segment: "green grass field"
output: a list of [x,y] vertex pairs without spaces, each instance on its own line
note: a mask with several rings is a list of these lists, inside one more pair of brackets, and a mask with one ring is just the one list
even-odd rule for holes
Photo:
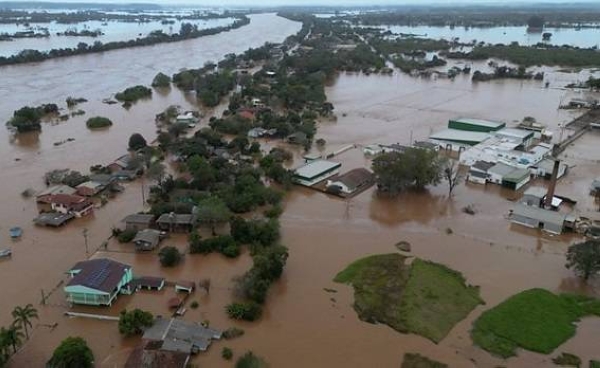
[[576,334],[576,322],[582,317],[589,315],[600,315],[600,301],[588,297],[565,294],[557,295],[542,289],[532,289],[520,293],[511,297],[499,305],[485,312],[475,321],[471,335],[475,344],[495,355],[505,358],[516,355],[516,349],[520,347],[527,350],[548,354]]
[[441,341],[459,321],[463,319],[479,304],[483,303],[479,296],[478,288],[466,285],[464,278],[461,274],[442,265],[416,259],[410,266],[406,264],[406,257],[396,254],[371,256],[354,262],[336,276],[334,281],[351,284],[355,291],[355,300],[354,307],[360,319],[372,323],[383,323],[402,333],[416,333],[437,343]]

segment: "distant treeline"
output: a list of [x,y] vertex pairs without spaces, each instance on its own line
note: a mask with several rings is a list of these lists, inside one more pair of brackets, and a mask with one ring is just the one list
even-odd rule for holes
[[70,48],[54,49],[44,52],[36,50],[24,50],[17,54],[7,57],[0,57],[0,66],[33,62],[39,62],[55,58],[87,54],[134,47],[153,45],[161,43],[176,42],[188,39],[192,39],[210,35],[213,35],[241,27],[250,23],[250,19],[244,15],[236,17],[239,18],[228,26],[224,26],[201,30],[195,25],[188,23],[182,24],[179,33],[168,35],[161,31],[156,31],[152,32],[146,37],[125,41],[119,41],[104,43],[97,41],[90,45],[82,42],[75,48]]
[[543,19],[547,27],[588,27],[592,24],[600,22],[600,7],[591,4],[587,7],[557,6],[552,8],[540,7],[516,7],[512,8],[476,6],[472,7],[418,7],[406,9],[399,11],[392,10],[343,16],[343,18],[350,21],[354,24],[359,24],[371,26],[380,25],[397,25],[416,26],[420,25],[460,27],[486,27],[509,26],[526,26],[532,16],[537,16]]
[[61,24],[72,24],[89,21],[114,21],[138,23],[142,23],[154,21],[161,21],[173,19],[184,20],[197,20],[238,17],[240,13],[233,13],[226,11],[220,14],[211,12],[207,13],[195,12],[185,15],[180,14],[176,15],[168,13],[154,15],[142,14],[135,12],[128,14],[117,14],[94,10],[85,10],[67,13],[53,13],[32,11],[16,10],[9,10],[3,7],[4,3],[0,3],[0,23],[7,24],[14,24],[46,23],[55,22]]

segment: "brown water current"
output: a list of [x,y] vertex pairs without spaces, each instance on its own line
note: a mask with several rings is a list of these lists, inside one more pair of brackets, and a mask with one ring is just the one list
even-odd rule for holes
[[[518,194],[493,186],[459,185],[453,199],[448,199],[444,183],[423,193],[407,193],[394,200],[378,197],[373,188],[350,200],[342,200],[306,189],[296,188],[287,196],[282,217],[282,243],[289,247],[290,256],[282,279],[271,288],[263,319],[255,324],[229,321],[222,309],[232,300],[232,277],[243,273],[252,265],[248,253],[233,261],[218,255],[203,256],[187,255],[183,264],[171,270],[161,269],[155,254],[132,254],[132,249],[112,242],[93,257],[109,257],[132,265],[137,275],[162,275],[170,280],[212,278],[210,296],[198,291],[190,298],[200,303],[198,310],[189,309],[184,319],[192,321],[209,320],[213,328],[243,327],[247,334],[237,340],[218,342],[193,361],[203,367],[232,366],[220,357],[221,347],[230,346],[238,356],[248,349],[265,358],[272,367],[399,367],[404,352],[418,352],[455,367],[551,367],[550,356],[524,352],[504,362],[475,347],[469,337],[470,326],[482,311],[525,289],[540,287],[556,292],[573,291],[599,295],[600,285],[596,282],[584,287],[564,266],[564,250],[577,237],[545,235],[512,225],[505,218]],[[65,318],[64,296],[60,287],[50,298],[49,306],[39,306],[41,288],[48,292],[65,278],[64,271],[86,255],[82,230],[89,228],[90,248],[99,246],[123,217],[142,208],[141,182],[128,184],[125,192],[96,212],[93,218],[78,220],[59,230],[38,229],[30,225],[38,209],[33,200],[19,197],[24,188],[43,189],[42,173],[54,168],[87,169],[91,164],[108,162],[124,153],[130,133],[140,132],[148,138],[155,136],[154,115],[173,103],[193,108],[194,100],[176,90],[136,104],[128,111],[99,101],[128,86],[148,83],[158,71],[172,73],[182,67],[196,67],[230,52],[239,52],[267,41],[280,41],[299,30],[299,24],[271,15],[256,15],[249,26],[223,34],[191,41],[0,69],[0,117],[4,120],[21,105],[63,101],[69,95],[86,97],[91,101],[81,106],[88,114],[55,126],[44,125],[42,133],[12,141],[2,132],[0,198],[4,210],[0,212],[0,239],[14,251],[12,260],[0,262],[0,281],[3,293],[0,303],[0,325],[9,324],[12,307],[33,302],[41,313],[32,338],[12,360],[11,367],[42,367],[62,338],[71,335],[83,336],[93,349],[98,367],[120,367],[139,338],[121,338],[115,322]],[[543,89],[538,82],[498,81],[473,85],[466,76],[455,81],[414,79],[401,74],[386,77],[348,74],[335,79],[326,91],[339,120],[320,124],[318,137],[327,140],[327,153],[349,144],[391,143],[425,139],[434,130],[444,128],[449,118],[461,115],[512,122],[531,115],[558,134],[558,126],[576,117],[578,112],[558,110],[557,105],[570,93],[558,88]],[[402,335],[385,326],[360,322],[352,308],[352,288],[331,282],[334,276],[350,262],[369,254],[395,252],[394,244],[402,239],[410,242],[415,256],[442,263],[463,273],[470,284],[479,285],[486,305],[478,307],[438,345],[415,335]],[[598,134],[588,134],[563,154],[572,167],[568,176],[560,181],[557,192],[578,199],[578,208],[591,217],[597,216],[586,186],[599,172]],[[121,309],[140,307],[167,316],[166,302],[175,292],[169,288],[159,293],[144,292],[120,298],[111,309],[73,308],[78,311],[118,314]],[[599,319],[584,319],[577,335],[560,348],[586,359],[598,358]],[[339,156],[343,171],[371,165],[358,147]],[[83,121],[93,115],[108,116],[117,123],[106,131],[88,132]],[[6,230],[15,224],[24,228],[23,239],[12,244]],[[174,236],[164,243],[186,249],[185,236]],[[475,216],[463,213],[461,209],[470,203],[478,210]],[[71,137],[77,140],[55,148],[52,143]],[[337,289],[338,293],[326,293],[323,288]]]

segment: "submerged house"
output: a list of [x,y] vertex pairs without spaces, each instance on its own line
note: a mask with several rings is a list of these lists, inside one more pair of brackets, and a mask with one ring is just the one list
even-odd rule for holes
[[84,197],[76,195],[58,194],[49,196],[47,200],[51,206],[52,210],[62,214],[71,214],[79,218],[91,214],[93,211],[93,204],[91,201]]
[[336,194],[349,195],[369,187],[374,184],[375,180],[374,174],[365,168],[357,168],[335,178],[331,180],[327,180],[327,191]]
[[136,250],[141,251],[150,251],[155,249],[159,244],[161,240],[161,232],[157,230],[149,229],[145,229],[138,232],[133,240],[134,245],[135,243]]
[[519,168],[500,162],[488,169],[489,181],[517,191],[530,181],[530,170]]
[[74,304],[79,304],[99,306],[110,306],[120,293],[130,293],[129,284],[133,278],[132,267],[109,259],[102,258],[100,259],[94,259],[80,262],[73,266],[67,273],[72,277],[64,288],[66,295],[67,302]]
[[159,228],[164,231],[177,232],[190,232],[194,229],[197,224],[197,213],[198,209],[194,207],[191,214],[179,214],[172,212],[163,214],[157,219],[156,223]]
[[341,163],[323,160],[314,160],[294,170],[293,180],[298,184],[310,187],[339,173],[339,168],[341,167]]
[[125,229],[128,230],[141,231],[150,228],[154,222],[154,215],[150,214],[130,214],[121,221],[125,224]]
[[159,350],[192,354],[207,350],[213,340],[217,340],[221,338],[222,333],[216,330],[204,327],[200,324],[184,321],[180,319],[169,319],[160,317],[155,319],[154,324],[144,332],[142,339],[146,341],[151,341],[161,345]]
[[515,204],[515,206],[510,215],[511,222],[532,228],[538,228],[553,234],[561,234],[564,230],[566,221],[569,215],[562,213],[533,206],[529,206],[522,203]]
[[54,195],[59,194],[72,195],[76,194],[76,189],[66,185],[55,185],[57,186],[52,186],[41,192],[37,194],[36,199],[37,202],[40,203],[50,204],[49,199]]

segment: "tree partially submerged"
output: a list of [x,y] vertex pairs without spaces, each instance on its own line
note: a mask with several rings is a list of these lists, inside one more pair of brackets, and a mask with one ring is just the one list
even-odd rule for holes
[[372,168],[377,178],[378,190],[395,195],[406,189],[411,189],[422,190],[428,185],[437,185],[441,181],[442,175],[442,163],[436,151],[417,148],[408,148],[403,152],[393,152],[385,153],[375,158],[373,162]]
[[443,167],[443,175],[448,185],[448,198],[452,197],[455,187],[459,184],[463,177],[460,171],[460,168],[456,161],[449,159],[444,162]]
[[94,365],[94,357],[92,351],[88,346],[85,340],[80,337],[68,337],[61,342],[61,343],[55,350],[51,358],[47,364],[47,368],[92,368]]
[[572,269],[586,282],[594,275],[600,272],[600,240],[589,240],[587,241],[570,246],[566,254],[567,262],[565,268]]
[[179,264],[183,257],[182,253],[175,247],[171,246],[163,247],[159,252],[159,258],[160,262],[163,267],[173,267]]
[[154,319],[152,313],[138,309],[137,308],[131,311],[124,310],[120,312],[118,327],[121,334],[128,336],[142,334],[144,330],[144,328],[152,326]]

